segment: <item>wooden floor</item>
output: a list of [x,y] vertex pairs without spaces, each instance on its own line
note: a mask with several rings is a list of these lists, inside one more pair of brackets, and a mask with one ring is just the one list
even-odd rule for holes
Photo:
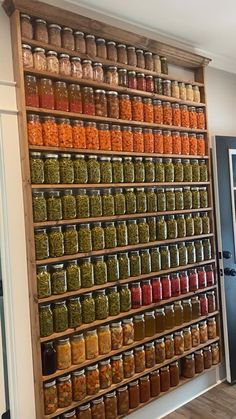
[[222,383],[194,400],[188,403],[184,406],[178,409],[173,413],[165,417],[165,419],[236,419],[236,385],[230,385],[226,383]]

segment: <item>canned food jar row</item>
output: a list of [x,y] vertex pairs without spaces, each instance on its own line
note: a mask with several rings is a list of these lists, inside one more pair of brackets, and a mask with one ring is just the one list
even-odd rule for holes
[[99,58],[106,59],[123,64],[127,64],[133,66],[157,72],[159,74],[168,74],[168,64],[166,58],[141,49],[137,49],[133,46],[127,46],[121,43],[117,43],[101,38],[95,38],[95,36],[91,34],[85,34],[78,30],[74,30],[68,27],[62,27],[56,24],[50,24],[42,19],[32,19],[28,14],[21,14],[21,33],[22,37],[48,44],[51,46],[62,47],[71,51],[76,51],[88,54],[93,59],[97,57]]
[[[62,191],[53,190],[49,191],[34,190],[32,195],[33,209],[33,216],[34,222],[68,220],[95,217],[105,217],[117,215],[134,214],[152,213],[170,211],[179,211],[187,209],[201,209],[200,189],[187,187],[183,188],[165,188],[149,187],[147,188],[120,188],[99,190],[95,189],[88,190],[84,189],[78,189],[75,191],[71,189],[66,189]],[[204,232],[208,231],[209,218],[203,218],[204,228],[200,226],[200,222],[195,219],[195,221]],[[200,216],[196,212],[195,217]],[[179,219],[185,216],[181,214]],[[202,216],[207,217],[205,213]],[[124,225],[123,223],[118,225]]]
[[[164,361],[159,362],[161,352],[165,353],[164,360],[170,360],[174,357],[176,352],[180,355],[179,351],[175,349],[175,338],[171,335],[166,337],[166,341],[163,344],[158,341],[151,343],[136,348],[121,355],[115,356],[110,359],[86,368],[64,376],[44,384],[44,400],[45,414],[52,414],[59,408],[69,407],[73,401],[81,401],[88,395],[97,395],[101,389],[108,389],[113,384],[121,383],[123,379],[132,377],[137,373],[144,372],[146,368],[151,368]],[[147,402],[149,399],[178,385],[181,375],[185,378],[192,378],[195,374],[218,364],[220,360],[219,345],[213,344],[188,355],[180,361],[170,362],[170,365],[161,368],[132,382],[127,386],[121,387],[117,389],[117,397],[115,397],[116,392],[105,394],[105,404],[102,397],[92,402],[92,408],[90,411],[90,405],[85,405],[85,410],[91,415],[86,417],[92,417],[92,411],[101,414],[105,414],[105,405],[107,398],[112,398],[114,403],[109,403],[109,407],[115,410],[116,415],[128,413],[129,409],[137,407],[139,403]],[[177,348],[183,348],[181,355],[184,353],[184,339],[181,335],[182,345],[177,345]],[[83,406],[79,408],[79,418],[81,418],[80,413],[84,411]],[[147,360],[150,366],[146,367]],[[73,412],[74,417],[76,418],[75,412]],[[117,403],[115,406],[115,399]]]
[[98,124],[94,122],[84,122],[80,120],[71,120],[63,118],[57,118],[48,116],[40,118],[38,114],[28,114],[27,122],[28,140],[29,144],[31,145],[85,149],[111,151],[121,151],[143,153],[174,154],[205,156],[206,150],[205,138],[203,134],[185,133],[166,131],[137,127],[133,128],[128,126],[121,127],[120,125]]
[[208,181],[208,167],[205,160],[199,160],[162,158],[143,157],[112,157],[98,157],[95,155],[89,155],[86,159],[84,155],[78,154],[72,155],[67,153],[57,154],[34,152],[30,152],[30,161],[31,183],[36,184],[96,184],[103,183],[107,184],[118,183],[154,183],[195,182],[204,182]]
[[[206,316],[205,309],[205,300],[215,298],[214,292],[200,295],[187,300],[178,301],[171,305],[167,305],[163,308],[158,308],[154,311],[148,311],[143,314],[134,315],[134,317],[124,319],[123,322],[114,322],[109,325],[101,326],[94,330],[90,330],[82,334],[75,335],[71,338],[62,338],[53,342],[48,342],[42,345],[42,359],[43,375],[49,375],[54,373],[58,370],[64,370],[72,366],[81,364],[87,360],[91,360],[96,359],[100,355],[104,355],[108,354],[113,350],[118,350],[133,343],[155,335],[161,333],[165,333],[178,326],[181,326],[193,320],[199,320],[202,315]],[[213,317],[201,322],[174,334],[175,351],[175,355],[181,355],[184,350],[188,350],[201,344],[206,343],[208,339],[214,339],[217,335],[217,330],[215,318]],[[148,361],[148,355],[146,352],[146,369],[155,366]],[[159,363],[165,361],[157,357],[156,362]],[[149,342],[145,347],[147,353],[150,346]],[[159,343],[164,343],[164,338],[161,338]],[[127,373],[125,373],[123,378],[128,378]],[[154,352],[154,341],[152,345]]]
[[110,118],[164,125],[194,129],[205,129],[205,116],[203,108],[197,108],[193,106],[181,105],[177,103],[163,102],[157,99],[145,98],[138,96],[132,96],[125,94],[119,94],[114,91],[107,92],[103,90],[90,87],[81,87],[76,84],[67,85],[65,82],[59,81],[53,82],[51,79],[45,78],[38,79],[34,76],[28,74],[25,78],[25,92],[26,106],[37,107],[52,110],[59,110],[67,112],[72,112],[94,116],[108,117]]
[[[52,295],[58,295],[73,291],[90,288],[96,285],[102,285],[107,283],[138,276],[153,273],[158,273],[162,270],[186,265],[192,263],[194,253],[191,241],[190,244],[181,243],[177,245],[148,249],[141,252],[135,250],[128,253],[115,254],[90,258],[81,259],[81,261],[73,260],[65,264],[49,265],[37,267],[37,283],[38,299],[46,298]],[[214,285],[215,282],[213,269],[211,265],[204,267],[199,267],[198,270],[192,270],[190,280],[187,272],[181,272],[180,275],[173,273],[171,277],[173,285],[175,277],[181,294],[196,290],[203,287]],[[169,285],[165,292],[159,279],[152,280],[152,298],[153,302],[159,301],[163,298],[168,298],[174,295],[174,287],[172,291]]]
[[[197,212],[193,217],[189,217],[185,219],[183,215],[177,216],[169,215],[165,221],[164,216],[141,218],[135,220],[121,221],[117,223],[113,222],[95,222],[91,224],[70,225],[62,226],[54,226],[48,229],[40,228],[35,228],[35,246],[36,260],[41,260],[49,258],[57,258],[64,255],[73,255],[79,253],[85,253],[107,249],[113,249],[118,247],[122,247],[151,243],[168,239],[183,238],[195,235],[199,236],[209,234],[210,230],[209,218],[206,213],[201,217]],[[211,252],[209,239],[205,239],[202,244],[201,240],[196,240],[196,251],[191,252],[191,258],[199,262],[204,259],[204,252],[210,258]],[[139,252],[148,252],[148,249],[144,249]],[[189,230],[192,234],[187,235]],[[187,222],[189,227],[187,232]]]

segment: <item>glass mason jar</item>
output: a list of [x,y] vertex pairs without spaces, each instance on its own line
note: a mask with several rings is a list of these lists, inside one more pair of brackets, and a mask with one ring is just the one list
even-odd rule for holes
[[186,245],[187,250],[188,254],[188,264],[195,263],[196,263],[196,250],[194,244],[194,242],[187,242]]
[[60,182],[64,184],[74,183],[74,169],[73,162],[71,158],[71,154],[61,154],[59,158],[59,164],[60,178]]
[[104,189],[102,192],[102,212],[103,216],[113,216],[115,213],[114,202],[114,198],[112,194],[111,193],[111,189]]
[[73,191],[70,189],[66,190],[64,190],[62,197],[62,207],[63,219],[72,219],[76,218],[76,199],[74,195],[73,196]]
[[117,52],[116,43],[113,41],[108,41],[107,44],[107,58],[112,61],[115,62],[117,62]]
[[111,161],[112,165],[112,178],[114,183],[123,183],[124,179],[123,169],[123,165],[122,158],[118,157],[113,157]]
[[125,285],[121,285],[120,290],[120,304],[121,312],[125,312],[130,310],[131,308],[131,293],[128,287],[128,284],[123,284]]
[[27,75],[25,78],[25,94],[26,106],[39,107],[39,102],[38,87],[37,80],[35,76]]
[[[138,251],[131,251],[129,255],[130,265],[130,275],[133,277],[141,275],[141,261],[140,256]],[[132,293],[132,288],[131,290],[131,295]],[[135,287],[135,284],[134,285]]]
[[97,62],[93,64],[93,80],[99,82],[103,82],[104,80],[104,73],[102,63]]
[[106,43],[105,39],[101,38],[97,38],[96,40],[97,50],[97,56],[101,58],[106,59],[107,57]]
[[161,266],[162,270],[166,270],[170,268],[170,255],[169,251],[168,246],[162,246],[160,247],[161,259]]
[[165,178],[164,182],[174,182],[174,165],[172,161],[172,159],[165,159],[164,162]]
[[135,368],[133,351],[131,350],[132,351],[127,351],[123,353],[123,362],[124,374],[124,378],[128,378],[132,377],[135,373]]
[[177,238],[178,231],[177,228],[177,222],[174,216],[175,215],[169,215],[166,223],[167,225],[167,238],[169,239],[173,239]]
[[124,378],[123,363],[122,355],[116,355],[111,358],[112,377],[112,380],[113,384],[117,384],[121,382]]
[[129,71],[128,74],[128,87],[131,89],[135,89],[136,91],[137,87],[137,81],[136,72],[134,71]]
[[33,206],[33,216],[34,222],[39,222],[48,220],[47,219],[47,215],[46,200],[44,194],[44,192],[36,191],[34,191],[33,194],[32,202]]
[[51,73],[58,74],[59,74],[59,62],[57,54],[55,51],[48,51],[46,54],[46,61],[47,71]]
[[145,122],[152,123],[154,122],[154,112],[153,108],[152,99],[148,98],[144,98],[143,101],[144,119]]
[[157,196],[155,192],[155,188],[148,188],[144,191],[146,192],[147,208],[147,212],[150,213],[157,212]]
[[128,345],[134,342],[134,326],[133,319],[131,318],[127,319],[124,319],[122,323],[123,335],[123,345]]
[[88,34],[85,36],[86,44],[86,53],[91,57],[95,57],[97,54],[97,50],[96,45],[95,36],[90,34]]
[[110,329],[111,333],[111,344],[112,350],[116,350],[121,348],[123,344],[123,333],[122,329],[121,322],[114,322],[116,323],[111,323]]
[[189,322],[192,320],[192,308],[191,299],[187,299],[189,300],[184,300],[182,301],[183,309],[183,317],[184,323]]
[[45,50],[46,49],[37,47],[38,48],[34,48],[33,53],[33,65],[35,70],[42,71],[42,72],[47,70],[47,62],[45,52]]
[[160,253],[159,248],[152,248],[151,250],[150,248],[151,264],[151,271],[154,272],[159,272],[157,271],[161,270],[161,257]]
[[134,164],[131,157],[125,157],[123,161],[124,178],[124,182],[127,183],[133,183],[134,181]]
[[125,194],[124,196],[123,189],[119,188],[117,188],[116,190],[115,188],[114,198],[115,214],[118,215],[124,215],[126,211]]
[[101,175],[100,164],[97,158],[97,156],[91,155],[92,156],[88,156],[87,166],[88,174],[88,183],[100,183],[101,179]]
[[200,200],[200,207],[203,208],[207,208],[208,206],[208,195],[207,188],[205,187],[201,188],[199,188]]
[[208,168],[205,160],[201,160],[199,161],[200,171],[200,181],[203,182],[208,181]]
[[67,303],[68,313],[68,324],[69,328],[75,328],[81,326],[82,322],[82,316],[81,305],[79,297],[72,297],[74,298],[70,298]]
[[118,93],[113,91],[108,91],[107,94],[107,107],[108,117],[116,119],[120,118],[119,117],[119,102]]
[[93,265],[90,258],[86,258],[82,260],[80,264],[81,282],[81,287],[84,288],[88,288],[93,286],[94,284],[94,272]]
[[71,76],[75,78],[80,79],[82,78],[82,70],[81,59],[78,57],[72,57],[71,60]]
[[91,230],[92,244],[92,250],[103,250],[105,247],[105,243],[104,230],[100,222],[95,222],[97,223],[94,223]]
[[[86,382],[85,371],[83,368],[82,370],[76,371],[72,373],[72,383],[73,397],[73,401],[79,401],[83,400],[86,396]],[[71,416],[64,416],[67,417],[71,417],[72,419],[76,419],[76,415],[75,411],[73,411],[66,414],[64,415],[71,415]],[[72,416],[73,415],[74,413],[74,416]]]
[[118,62],[124,64],[128,64],[128,58],[126,45],[122,44],[118,44],[117,46],[117,50]]
[[119,279],[127,279],[130,275],[130,270],[128,254],[126,253],[122,253],[118,255],[119,269]]
[[99,160],[100,165],[101,183],[112,183],[112,169],[111,158],[109,157],[101,157]]
[[120,315],[120,295],[118,291],[116,286],[109,288],[108,293],[109,312],[109,316],[117,316],[119,313]]
[[[116,69],[116,83],[113,84],[115,84],[124,87],[128,87],[128,81],[127,70],[125,69],[119,69],[117,73],[117,67]],[[118,79],[118,83],[117,81]]]
[[94,93],[95,111],[96,116],[100,116],[107,117],[107,100],[105,91],[100,89],[96,89]]
[[[76,201],[76,213],[78,218],[88,218],[90,215],[89,201],[89,197],[86,193],[86,190],[84,189],[78,189],[77,193],[75,197]],[[100,201],[99,200],[101,206],[101,199],[99,195]]]
[[48,233],[49,249],[49,253],[50,257],[59,257],[64,255],[64,240],[62,230],[60,226],[55,226],[57,227],[51,227]]
[[174,268],[179,266],[179,255],[178,248],[177,244],[171,244],[170,246],[169,244],[170,258],[170,262],[171,268]]
[[93,89],[90,87],[83,87],[82,92],[82,93],[83,113],[89,115],[95,115],[95,111],[94,94]]
[[66,271],[63,264],[58,264],[56,265],[52,265],[51,270],[51,280],[52,294],[56,295],[65,293],[67,290],[67,284]]
[[154,311],[147,311],[149,312],[145,312],[145,336],[147,337],[152,336],[155,334],[156,328],[156,322],[155,315]]
[[[122,135],[120,125],[111,125],[110,134],[111,132],[111,145],[112,151],[122,151],[123,148],[122,143]],[[108,112],[109,110],[109,94],[108,96]]]
[[109,359],[99,363],[99,373],[100,385],[100,389],[104,389],[109,388],[112,384],[112,377],[111,368],[110,359]]
[[54,413],[58,408],[58,403],[57,392],[56,381],[54,380],[55,381],[51,381],[44,384],[44,391],[43,389],[44,397],[44,413],[47,415]]
[[191,349],[192,347],[192,341],[191,328],[189,327],[183,329],[184,339],[184,350],[187,351]]
[[53,320],[53,316],[50,304],[39,305],[39,314],[40,332],[40,336],[43,337],[50,336],[54,331]]
[[148,243],[150,239],[149,232],[149,227],[148,223],[147,223],[145,218],[142,218],[138,219],[138,227],[139,239],[139,243]]
[[131,127],[125,126],[123,126],[122,129],[122,137],[123,147],[123,151],[127,151],[132,152],[133,150],[133,133]]
[[[185,245],[185,242],[179,244],[179,260],[180,266],[184,266],[188,264],[188,256],[187,249]],[[189,292],[187,291],[186,291],[184,292]],[[182,293],[184,293],[183,291]],[[184,288],[185,290],[185,287]]]
[[88,360],[96,358],[99,354],[98,345],[98,339],[97,330],[90,330],[85,333],[85,340],[86,358]]
[[124,120],[132,120],[132,112],[131,101],[130,96],[126,94],[122,94],[120,97],[120,103],[119,101],[120,109],[120,118]]
[[[70,124],[70,120],[69,119],[61,118],[57,120],[58,132],[59,147],[63,147],[72,148],[73,142],[72,132],[72,128]],[[72,182],[67,182],[70,183]]]
[[116,228],[114,224],[114,222],[108,222],[104,224],[104,230],[105,244],[105,248],[108,249],[112,248],[117,247],[117,241]]
[[86,379],[87,395],[93,395],[97,394],[100,388],[98,364],[96,364],[86,368]]
[[53,308],[52,307],[53,317],[53,328],[55,333],[66,331],[64,330],[68,329],[68,310],[66,305],[66,301],[57,301],[56,303],[55,301]]
[[69,262],[66,267],[67,287],[68,291],[76,291],[80,289],[81,287],[81,283],[80,268],[78,265],[76,260],[73,260]]
[[[142,100],[143,99],[139,96],[133,96],[132,99],[132,119],[135,121],[144,121],[144,108]],[[136,146],[135,149],[137,148]],[[139,150],[134,150],[137,151]],[[143,146],[144,148],[144,145]]]
[[107,281],[107,271],[106,264],[104,261],[104,257],[102,256],[97,256],[97,257],[93,259],[94,280],[94,284],[97,285],[101,285],[106,283]]
[[51,276],[47,269],[47,266],[39,266],[37,270],[37,294],[39,299],[47,297],[51,295]]
[[87,323],[86,324],[94,322],[96,318],[95,313],[95,302],[93,298],[92,297],[92,293],[87,293],[83,295],[83,298],[81,302],[82,312],[82,319],[83,323]]
[[[47,78],[41,78],[39,82],[39,106],[43,108],[50,109],[54,109],[54,104],[56,104],[56,102],[54,102],[54,92],[53,87],[52,80]],[[27,89],[26,91],[26,100],[27,98]],[[63,109],[67,111],[69,109]]]
[[70,112],[73,112],[82,113],[82,98],[81,93],[80,86],[75,84],[71,84],[68,86],[69,104],[69,108]]
[[120,220],[122,221],[117,221],[116,226],[116,230],[117,246],[120,247],[127,246],[128,244],[128,233],[126,223],[126,221],[124,221]]
[[48,142],[46,141],[45,140],[45,132],[44,135],[44,139],[43,136],[43,128],[38,115],[30,114],[28,114],[27,119],[27,125],[28,143],[31,145],[43,145],[45,141],[46,144]]

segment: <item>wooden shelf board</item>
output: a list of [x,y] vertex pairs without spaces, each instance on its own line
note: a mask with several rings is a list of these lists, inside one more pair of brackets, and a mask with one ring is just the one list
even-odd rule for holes
[[184,79],[170,75],[161,74],[134,66],[127,65],[120,63],[115,63],[115,65],[113,61],[107,59],[103,59],[99,57],[92,57],[87,54],[81,53],[77,51],[72,51],[64,48],[58,47],[48,44],[33,40],[30,40],[26,38],[22,38],[22,43],[25,43],[34,47],[42,47],[47,51],[52,50],[58,53],[65,53],[73,57],[79,57],[82,59],[88,59],[94,62],[99,62],[103,64],[103,66],[112,66],[116,65],[118,69],[119,68],[124,68],[130,71],[134,71],[142,73],[146,75],[151,75],[155,77],[160,77],[160,78],[174,81],[183,82],[186,84],[190,84],[195,85],[200,87],[204,87],[204,83],[199,82],[187,79]]
[[103,320],[97,320],[91,323],[87,324],[83,324],[77,328],[71,329],[67,329],[63,332],[55,333],[49,336],[40,338],[40,342],[43,343],[53,340],[62,338],[66,336],[67,337],[71,335],[75,334],[79,332],[80,333],[99,327],[99,326],[119,321],[122,319],[133,316],[140,313],[142,314],[146,312],[154,309],[161,306],[170,304],[176,301],[182,300],[192,296],[200,294],[206,290],[201,289],[194,292],[182,295],[176,297],[172,297],[166,300],[163,300],[157,303],[153,303],[147,306],[143,306],[140,308],[132,309],[127,312],[123,312],[116,316],[110,316]]
[[26,111],[30,113],[34,113],[42,115],[49,115],[61,118],[82,119],[86,121],[90,121],[106,123],[111,123],[128,126],[133,126],[151,128],[156,128],[166,130],[186,132],[201,133],[206,133],[208,130],[197,129],[193,129],[168,125],[159,124],[143,122],[135,121],[131,121],[106,117],[89,115],[71,112],[67,112],[58,110],[53,110],[42,108],[32,107],[26,106]]
[[[50,419],[58,416],[64,413],[80,406],[100,397],[121,387],[150,373],[151,372],[161,368],[181,359],[203,348],[219,341],[219,336],[217,338],[210,340],[206,343],[198,346],[188,351],[185,351],[183,355],[176,356],[171,359],[164,361],[162,364],[156,365],[154,367],[147,369],[143,372],[135,374],[132,377],[124,379],[121,383],[111,385],[108,389],[100,390],[96,395],[90,396],[85,397],[82,401],[78,402],[73,402],[69,407],[65,408],[59,409],[54,413],[50,415],[45,415],[45,419]],[[203,372],[209,371],[208,369]],[[168,393],[163,393],[166,394]]]
[[148,213],[148,212],[144,213],[140,213],[109,216],[94,217],[75,219],[53,221],[37,222],[33,223],[35,228],[44,227],[63,225],[72,224],[70,223],[76,224],[96,222],[100,222],[113,221],[131,219],[145,218],[157,216],[170,215],[184,214],[200,212],[210,212],[213,210],[212,207],[206,207],[208,208],[200,209],[181,210],[169,211],[160,211]]
[[155,93],[152,93],[135,89],[132,89],[120,86],[112,85],[107,83],[95,81],[87,79],[79,79],[74,77],[57,74],[52,73],[47,71],[40,71],[33,69],[29,69],[25,68],[23,73],[33,75],[39,77],[45,77],[50,78],[56,80],[64,81],[68,83],[74,83],[78,84],[82,86],[88,86],[92,87],[96,89],[102,89],[111,91],[116,91],[123,94],[128,94],[132,96],[139,96],[148,98],[157,99],[174,103],[184,104],[190,106],[201,107],[205,107],[205,103],[200,103],[178,99],[171,96],[160,95]]
[[176,243],[186,241],[190,241],[207,238],[210,238],[214,236],[213,233],[208,234],[195,236],[190,236],[183,238],[169,239],[165,240],[146,243],[141,243],[134,245],[130,245],[122,247],[118,247],[114,248],[88,252],[84,253],[77,253],[73,255],[66,255],[56,258],[49,258],[40,260],[36,260],[36,265],[46,265],[52,263],[61,263],[65,261],[82,258],[116,253],[122,252],[126,252],[133,249],[143,249],[158,246]]
[[117,350],[113,350],[108,353],[110,354],[100,355],[95,358],[97,359],[88,360],[78,365],[73,365],[65,370],[57,370],[55,373],[48,376],[43,376],[42,379],[43,382],[53,380],[58,377],[72,372],[77,370],[86,368],[88,366],[93,365],[99,362],[104,360],[109,359],[113,356],[118,355],[124,352],[124,351],[128,351],[137,347],[174,333],[192,325],[197,324],[200,322],[216,316],[219,314],[219,311],[214,311],[216,312],[210,313],[206,316],[202,316],[197,319],[184,323],[173,328],[165,331],[161,333],[157,333],[152,336],[144,338],[141,342],[137,341],[129,345],[124,346]]
[[201,159],[208,160],[209,156],[184,155],[170,154],[147,153],[130,152],[120,151],[109,151],[101,150],[79,149],[71,148],[53,147],[45,146],[29,145],[29,150],[34,151],[47,152],[51,151],[61,153],[65,152],[70,153],[89,155],[93,154],[98,155],[111,156],[144,157],[153,157],[166,158],[189,159]]
[[[210,185],[210,182],[165,182],[161,183],[157,182],[152,182],[148,183],[144,182],[142,183],[113,183],[105,184],[101,183],[95,184],[78,184],[74,183],[70,184],[32,184],[32,189],[87,189],[118,188],[122,188],[126,187],[130,188],[141,187],[153,187],[157,186],[161,187],[165,186],[170,187],[181,186],[179,187],[190,186],[206,186]],[[135,218],[135,213],[134,216]]]

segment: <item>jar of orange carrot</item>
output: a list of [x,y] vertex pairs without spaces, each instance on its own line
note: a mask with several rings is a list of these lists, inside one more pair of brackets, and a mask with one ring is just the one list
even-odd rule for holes
[[122,94],[120,97],[120,118],[124,120],[132,120],[132,110],[130,96],[125,94]]

